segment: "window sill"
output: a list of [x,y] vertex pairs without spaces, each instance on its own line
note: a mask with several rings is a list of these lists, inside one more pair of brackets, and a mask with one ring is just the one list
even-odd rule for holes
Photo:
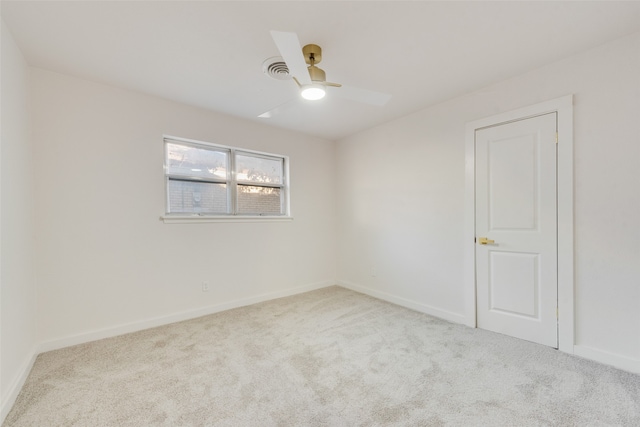
[[293,217],[289,216],[211,216],[189,215],[165,215],[160,217],[160,220],[167,224],[205,223],[234,222],[286,222],[293,221]]

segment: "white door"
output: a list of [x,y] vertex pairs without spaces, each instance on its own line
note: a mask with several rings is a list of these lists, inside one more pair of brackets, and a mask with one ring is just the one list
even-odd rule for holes
[[556,134],[556,112],[478,130],[475,135],[476,153],[476,250],[477,327],[557,348],[557,281]]

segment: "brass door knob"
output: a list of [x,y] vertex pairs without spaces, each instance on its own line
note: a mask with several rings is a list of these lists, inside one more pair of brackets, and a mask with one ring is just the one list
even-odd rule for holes
[[478,239],[478,243],[482,245],[491,244],[495,243],[495,241],[487,238],[485,237],[479,237]]

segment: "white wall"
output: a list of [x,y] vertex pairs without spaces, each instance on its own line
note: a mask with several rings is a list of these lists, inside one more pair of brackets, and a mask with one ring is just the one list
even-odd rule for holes
[[339,282],[454,321],[462,321],[465,314],[463,272],[464,159],[465,126],[467,122],[574,93],[575,257],[575,307],[576,311],[575,350],[577,354],[640,372],[640,189],[640,32],[546,67],[388,123],[339,141],[337,146],[338,210]]
[[[256,301],[263,294],[267,298],[335,283],[334,143],[133,92],[39,69],[32,69],[34,159],[37,197],[39,339],[44,342],[44,350]],[[293,222],[165,224],[158,218],[164,213],[163,134],[241,147],[290,156],[291,205]],[[200,283],[210,281],[210,292],[202,293]]]
[[1,21],[1,94],[0,177],[0,381],[1,421],[8,411],[31,367],[36,345],[36,334],[35,281],[33,256],[34,230],[32,149],[30,139],[28,101],[28,67],[5,24]]

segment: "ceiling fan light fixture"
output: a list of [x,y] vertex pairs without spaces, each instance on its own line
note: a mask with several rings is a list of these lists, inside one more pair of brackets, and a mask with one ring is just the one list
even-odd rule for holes
[[311,100],[317,100],[321,99],[325,96],[326,92],[324,86],[320,84],[310,84],[301,86],[301,95],[304,99]]

